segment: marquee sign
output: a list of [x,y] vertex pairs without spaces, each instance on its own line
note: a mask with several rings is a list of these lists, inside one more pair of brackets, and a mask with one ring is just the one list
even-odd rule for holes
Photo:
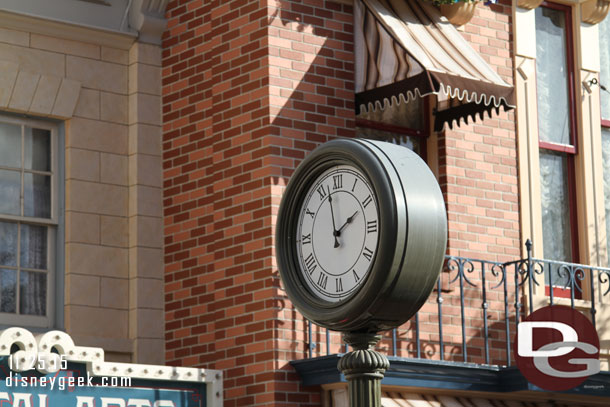
[[76,346],[68,334],[60,331],[52,331],[36,336],[23,328],[10,328],[0,332],[0,407],[50,407],[54,406],[71,407],[222,407],[222,375],[220,371],[205,369],[106,362],[102,348]]

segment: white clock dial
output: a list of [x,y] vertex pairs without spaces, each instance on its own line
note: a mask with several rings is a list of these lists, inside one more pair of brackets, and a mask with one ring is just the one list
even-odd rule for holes
[[352,295],[364,283],[373,263],[379,237],[379,223],[378,204],[374,191],[362,172],[350,165],[340,165],[328,169],[317,178],[308,191],[298,214],[299,219],[296,240],[298,258],[303,279],[312,292],[321,299],[331,302],[338,302]]

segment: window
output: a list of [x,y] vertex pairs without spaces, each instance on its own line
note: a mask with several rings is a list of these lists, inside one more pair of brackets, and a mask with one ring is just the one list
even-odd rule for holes
[[55,241],[58,224],[57,191],[57,130],[55,126],[31,120],[22,120],[0,116],[0,324],[7,325],[50,327],[54,323],[55,309],[54,301],[55,273]]
[[606,90],[600,87],[601,121],[602,126],[601,133],[603,163],[604,185],[605,208],[606,228],[606,236],[608,259],[609,267],[610,265],[610,43],[607,42],[610,37],[610,19],[606,17],[599,25],[600,63],[600,83]]
[[[576,120],[571,20],[571,7],[546,2],[535,10],[536,38],[536,77],[539,142],[540,182],[544,257],[551,260],[578,262],[578,247],[576,219],[574,159],[577,151],[576,140]],[[566,277],[562,278],[558,275],[553,275],[553,285],[562,286],[567,285]],[[549,284],[549,276],[545,275],[546,283]]]
[[358,116],[356,122],[356,137],[385,141],[404,146],[414,151],[421,157],[426,159],[426,140],[428,124],[425,114],[427,103],[426,99],[416,98],[407,103],[399,103],[383,110],[371,111],[367,113],[363,113]]

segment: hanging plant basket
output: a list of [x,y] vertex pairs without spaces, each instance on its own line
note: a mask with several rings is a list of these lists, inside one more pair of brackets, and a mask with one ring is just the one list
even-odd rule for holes
[[583,22],[591,24],[596,24],[604,20],[608,14],[610,10],[610,0],[588,0],[581,4],[581,17]]
[[472,0],[431,0],[431,1],[434,5],[439,6],[444,4],[449,5],[457,3],[468,3],[475,2]]
[[523,8],[529,10],[537,8],[542,2],[544,0],[517,0],[517,6],[521,8]]
[[459,1],[442,0],[434,2],[440,6],[441,14],[449,20],[454,26],[460,26],[469,22],[474,15],[478,1]]

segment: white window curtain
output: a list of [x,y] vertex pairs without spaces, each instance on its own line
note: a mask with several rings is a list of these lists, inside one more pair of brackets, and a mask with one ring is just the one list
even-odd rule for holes
[[[566,14],[562,11],[539,6],[536,10],[536,73],[539,137],[539,141],[567,145],[571,145],[570,130],[570,118],[566,38]],[[540,179],[544,257],[551,260],[572,261],[568,176],[568,158],[566,154],[540,147]],[[563,281],[554,276],[553,285],[562,285]]]
[[540,141],[562,144],[570,144],[570,117],[568,87],[568,77],[565,22],[565,13],[560,11],[539,6],[535,11],[536,35],[536,78],[537,88],[539,137]]

